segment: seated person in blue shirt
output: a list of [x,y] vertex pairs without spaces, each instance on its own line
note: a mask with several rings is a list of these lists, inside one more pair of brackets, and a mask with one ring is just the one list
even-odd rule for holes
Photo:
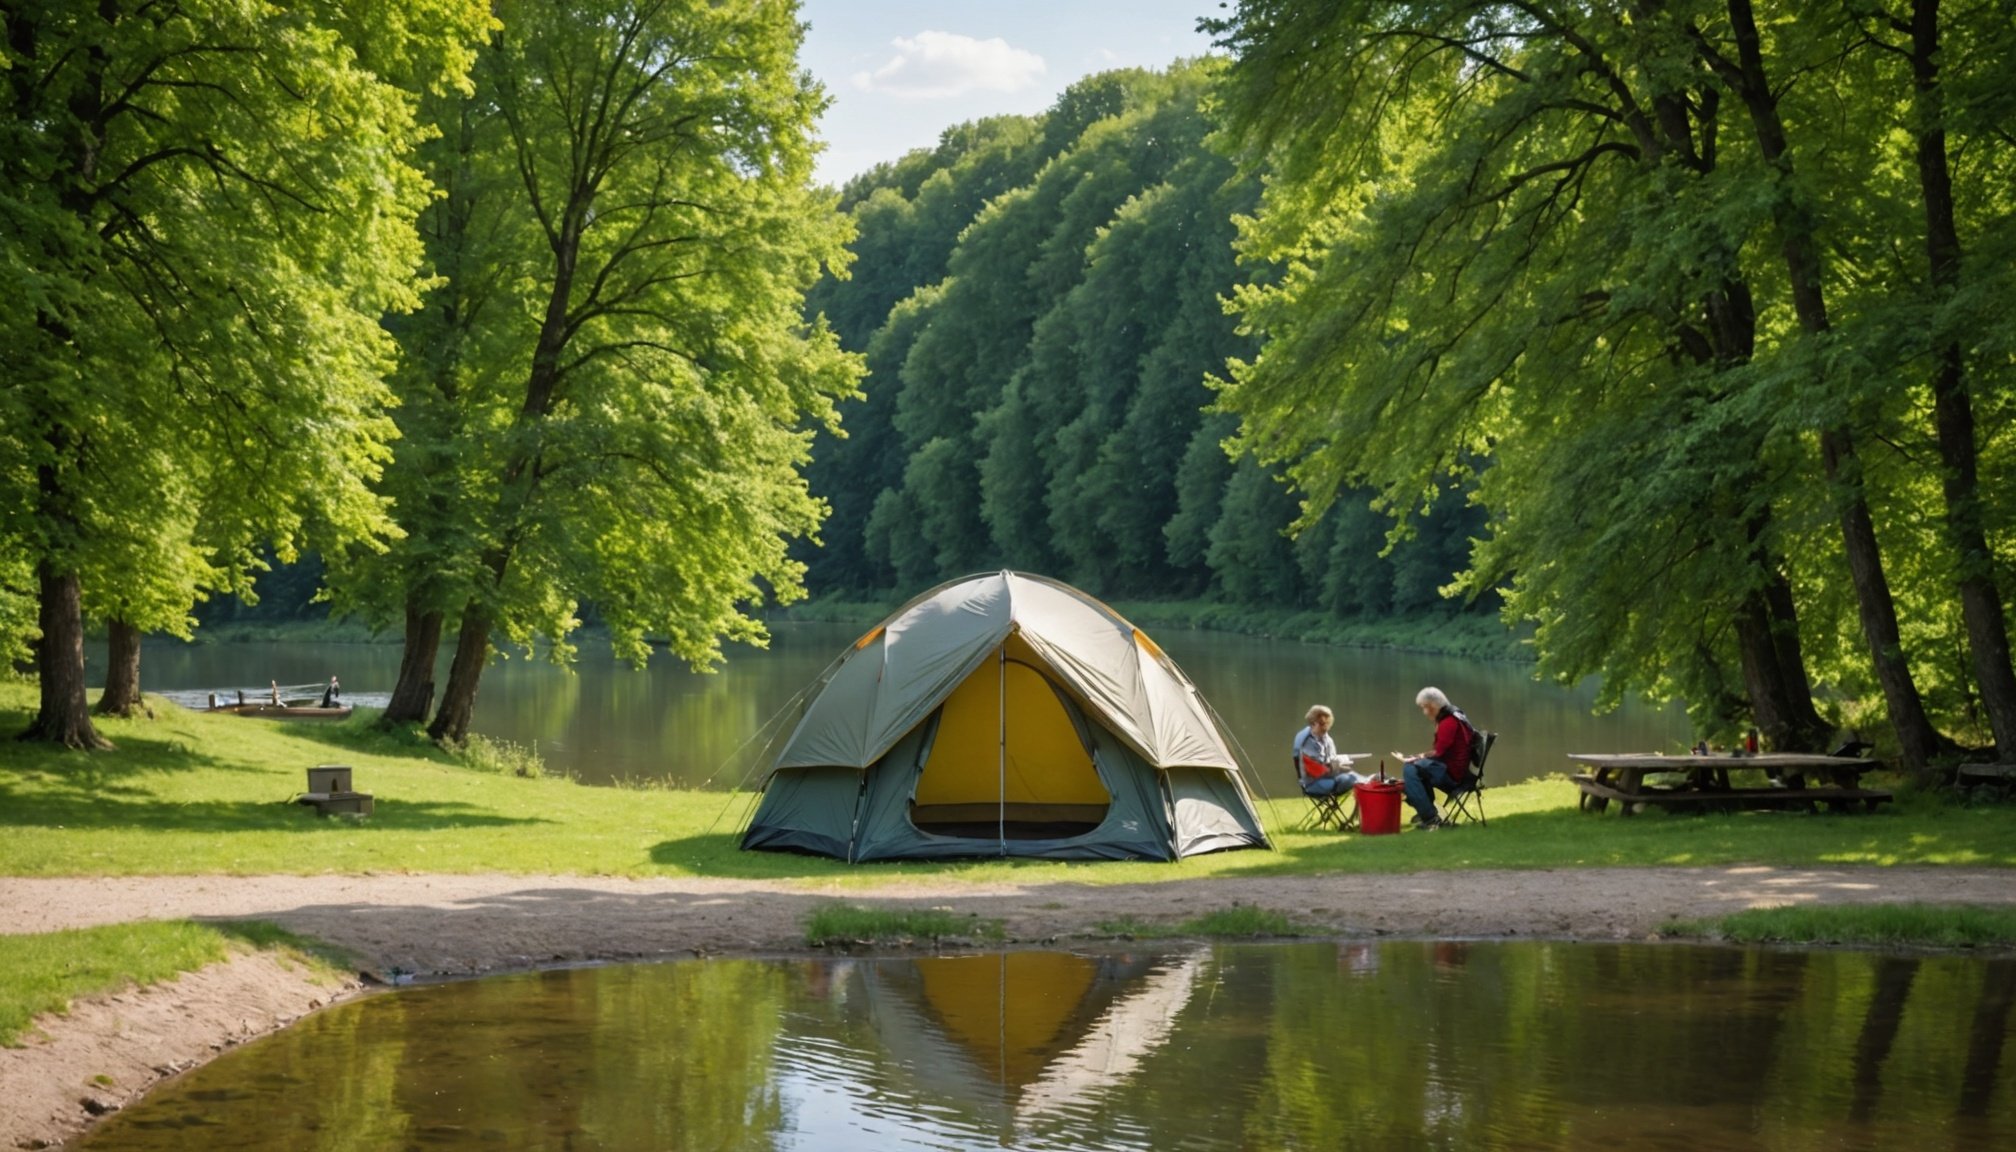
[[1298,779],[1304,793],[1312,795],[1342,794],[1367,778],[1350,770],[1351,760],[1339,754],[1329,733],[1334,714],[1327,706],[1315,705],[1306,714],[1307,726],[1296,735],[1294,745]]

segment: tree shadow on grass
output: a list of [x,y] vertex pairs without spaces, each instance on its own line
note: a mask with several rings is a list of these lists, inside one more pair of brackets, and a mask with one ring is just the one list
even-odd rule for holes
[[134,781],[144,774],[192,772],[200,770],[252,775],[265,771],[255,766],[197,753],[177,737],[123,733],[114,750],[86,753],[0,737],[0,777],[10,777],[60,786],[86,787],[102,791],[131,789]]
[[190,802],[161,801],[144,790],[98,791],[80,787],[19,789],[0,779],[0,827],[60,827],[73,830],[243,832],[315,832],[335,825],[382,831],[426,831],[449,827],[509,827],[553,823],[543,818],[506,816],[466,803],[379,799],[372,816],[357,823],[321,817],[311,808],[289,802],[285,797],[268,802],[215,800]]
[[747,879],[779,879],[845,875],[859,869],[875,869],[883,866],[881,862],[852,865],[832,858],[787,852],[761,851],[744,851],[738,848],[741,832],[737,829],[661,841],[650,849],[649,856],[654,864],[679,868],[697,875],[712,877]]

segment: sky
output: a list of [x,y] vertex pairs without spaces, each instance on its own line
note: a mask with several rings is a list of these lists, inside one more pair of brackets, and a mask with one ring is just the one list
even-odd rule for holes
[[1176,59],[1207,53],[1209,38],[1195,29],[1199,16],[1221,14],[1215,0],[801,0],[801,20],[810,24],[800,58],[834,100],[819,125],[825,143],[816,178],[834,186],[877,163],[895,159],[915,148],[933,146],[945,127],[993,114],[1042,112],[1067,85],[1089,74],[1121,67],[1161,68]]

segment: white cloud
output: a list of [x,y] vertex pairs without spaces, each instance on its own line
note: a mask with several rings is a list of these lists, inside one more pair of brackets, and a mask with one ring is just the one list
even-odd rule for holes
[[864,91],[882,92],[902,97],[935,99],[962,96],[975,91],[1015,92],[1032,85],[1046,70],[1042,56],[1013,47],[1000,37],[981,40],[959,34],[925,30],[913,38],[898,37],[892,42],[898,53],[872,72],[856,72],[852,78],[854,86]]

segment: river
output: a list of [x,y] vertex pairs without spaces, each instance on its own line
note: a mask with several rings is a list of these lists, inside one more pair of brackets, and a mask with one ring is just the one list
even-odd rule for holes
[[[1191,675],[1259,774],[1262,791],[1278,794],[1290,786],[1289,744],[1309,704],[1328,703],[1337,714],[1334,734],[1342,752],[1424,751],[1431,733],[1412,701],[1419,686],[1438,685],[1481,726],[1501,733],[1490,764],[1494,784],[1567,770],[1566,752],[1683,750],[1689,741],[1687,722],[1678,710],[1629,705],[1608,714],[1595,715],[1593,687],[1566,688],[1533,680],[1532,666],[1392,651],[1338,648],[1202,631],[1154,630],[1154,639]],[[734,644],[715,673],[695,673],[663,655],[639,671],[586,644],[571,669],[515,654],[487,669],[477,701],[474,729],[483,735],[534,747],[548,769],[570,773],[588,784],[657,780],[688,787],[729,788],[760,768],[764,740],[788,718],[791,704],[863,629],[848,624],[784,623],[774,625],[767,650]],[[283,642],[186,644],[150,641],[141,664],[143,688],[198,707],[209,692],[341,679],[347,703],[382,705],[395,680],[400,652],[396,645]],[[446,682],[446,648],[436,683]]]

